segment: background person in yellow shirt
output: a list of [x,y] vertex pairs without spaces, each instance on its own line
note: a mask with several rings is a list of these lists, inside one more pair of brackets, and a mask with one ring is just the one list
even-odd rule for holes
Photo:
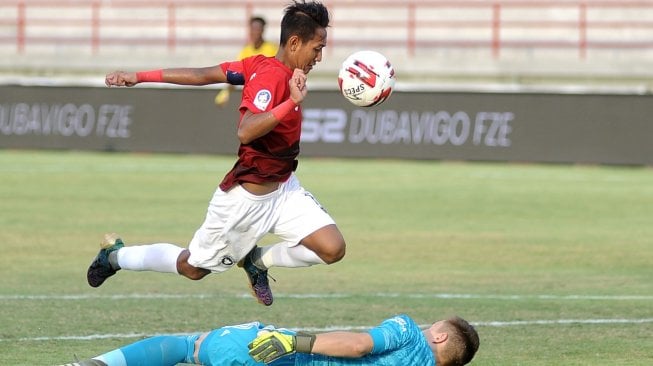
[[[278,50],[278,46],[276,44],[264,40],[264,35],[266,22],[264,18],[258,16],[250,17],[249,26],[249,41],[240,52],[238,56],[238,61],[248,57],[260,54],[270,57],[275,56]],[[215,98],[215,104],[222,107],[228,103],[231,91],[234,89],[234,85],[229,85],[220,91]]]

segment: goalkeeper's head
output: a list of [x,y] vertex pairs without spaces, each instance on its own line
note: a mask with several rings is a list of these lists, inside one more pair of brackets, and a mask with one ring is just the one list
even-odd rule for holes
[[479,336],[475,328],[462,318],[456,316],[436,322],[429,328],[423,331],[436,357],[436,364],[439,366],[455,366],[464,365],[470,362],[479,348],[480,341]]

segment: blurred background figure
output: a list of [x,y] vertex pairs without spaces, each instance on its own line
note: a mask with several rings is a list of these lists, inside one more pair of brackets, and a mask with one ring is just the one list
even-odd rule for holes
[[[240,52],[238,56],[238,61],[248,57],[260,54],[271,57],[275,56],[278,50],[278,46],[274,43],[265,40],[264,37],[266,22],[264,18],[259,16],[250,17],[249,26],[249,41]],[[231,91],[235,88],[231,85],[229,85],[218,93],[215,98],[215,104],[222,107],[228,103]]]

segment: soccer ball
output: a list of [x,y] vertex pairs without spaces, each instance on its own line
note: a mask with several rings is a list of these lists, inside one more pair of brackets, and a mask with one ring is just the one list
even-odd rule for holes
[[365,50],[356,52],[350,55],[343,63],[340,69],[338,77],[339,88],[344,97],[353,104],[360,107],[368,107],[378,105],[384,102],[391,94],[393,90],[395,82],[395,75],[393,67],[386,57],[379,53],[374,51]]

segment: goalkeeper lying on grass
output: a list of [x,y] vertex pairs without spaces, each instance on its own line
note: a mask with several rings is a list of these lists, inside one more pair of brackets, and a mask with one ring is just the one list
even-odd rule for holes
[[90,359],[73,363],[66,366],[130,366],[134,365],[173,366],[182,362],[212,366],[235,365],[330,365],[433,366],[464,365],[471,361],[479,346],[479,338],[475,329],[464,319],[457,317],[442,320],[423,330],[407,315],[399,315],[388,319],[366,332],[346,332],[342,331],[314,334],[310,334],[264,325],[258,322],[222,327],[207,333],[179,336],[156,336],[139,341]]

